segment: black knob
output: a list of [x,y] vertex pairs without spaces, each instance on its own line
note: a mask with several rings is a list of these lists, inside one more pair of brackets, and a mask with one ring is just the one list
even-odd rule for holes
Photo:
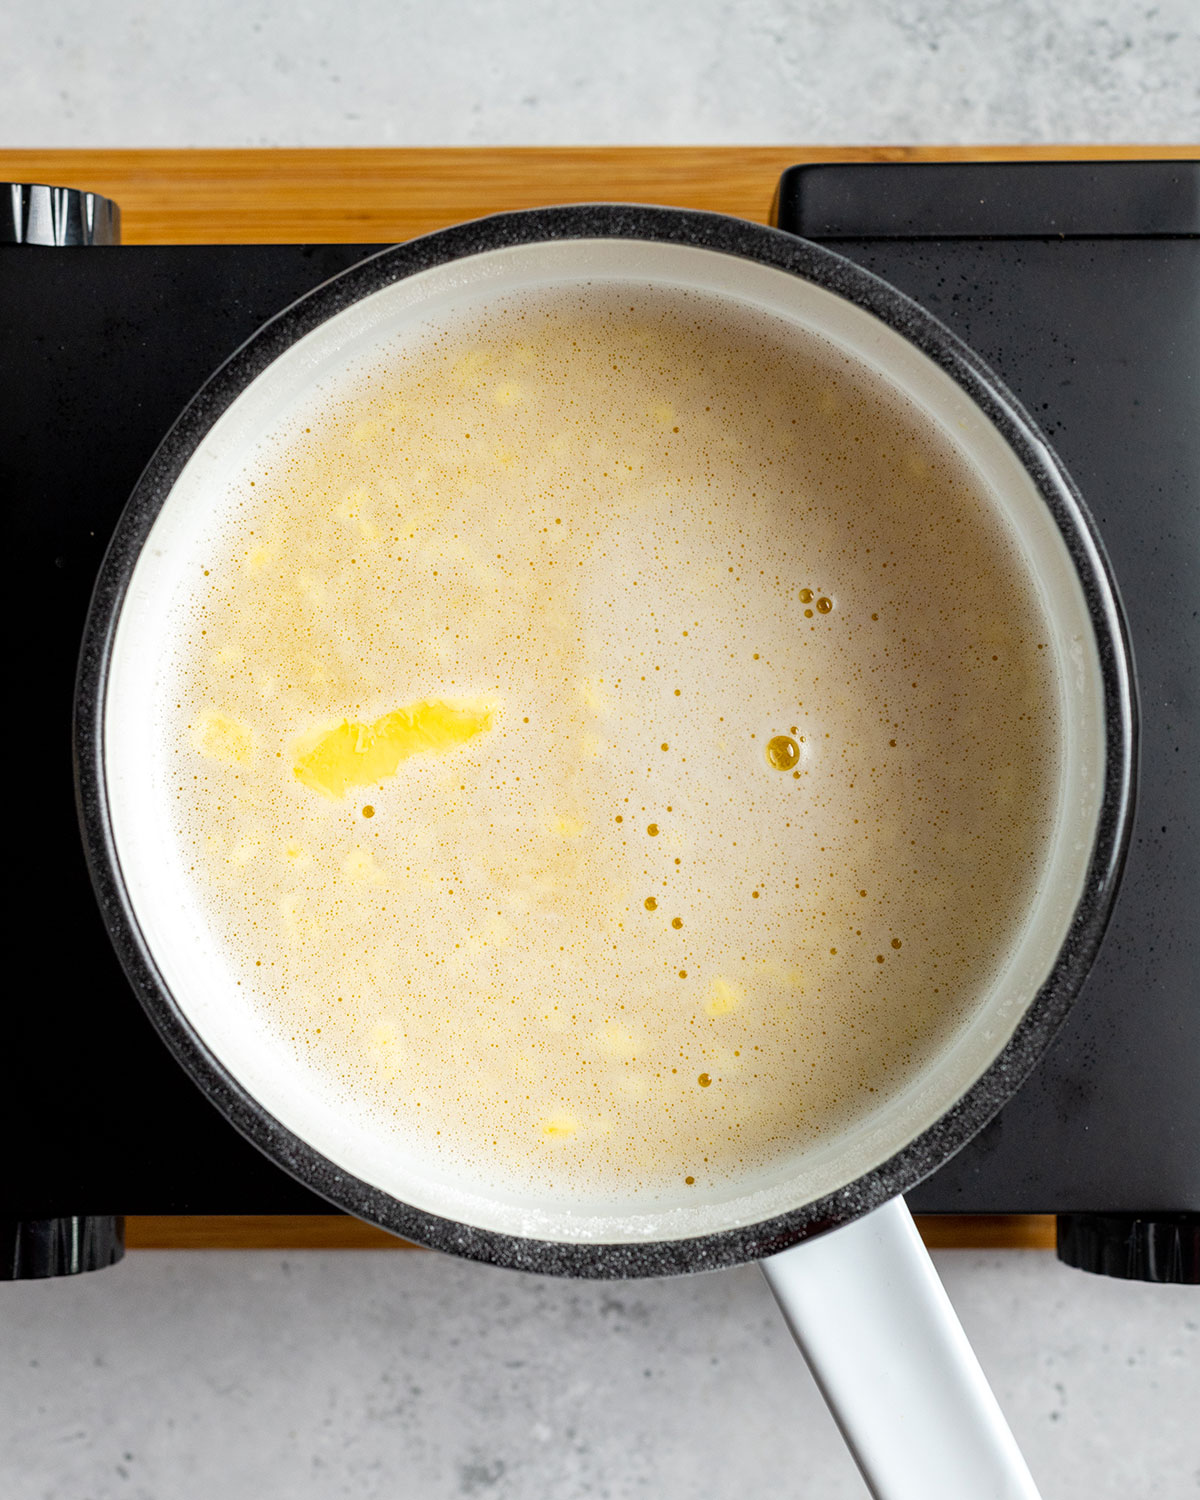
[[1122,1214],[1074,1213],[1057,1216],[1057,1255],[1065,1264],[1093,1273],[1119,1278],[1162,1283],[1200,1284],[1200,1213]]
[[97,194],[77,189],[39,184],[0,183],[0,243],[57,246],[115,245],[120,243],[120,209],[115,202]]
[[125,1254],[123,1216],[88,1215],[45,1219],[22,1219],[0,1218],[0,1281],[34,1279],[77,1274],[102,1268],[121,1260]]

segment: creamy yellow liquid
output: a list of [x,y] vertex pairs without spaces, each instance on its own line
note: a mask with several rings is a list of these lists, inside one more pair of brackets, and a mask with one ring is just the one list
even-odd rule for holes
[[1042,858],[1057,774],[1058,734],[1045,622],[1025,571],[972,476],[930,423],[821,341],[709,296],[617,285],[531,294],[409,342],[342,389],[244,482],[195,584],[199,606],[180,657],[174,742],[180,831],[199,893],[251,999],[283,1041],[383,1132],[492,1186],[560,1195],[711,1189],[816,1144],[900,1091],[971,1014],[1025,919]]

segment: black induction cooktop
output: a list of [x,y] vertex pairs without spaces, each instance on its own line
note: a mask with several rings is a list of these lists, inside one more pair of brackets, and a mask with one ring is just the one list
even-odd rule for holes
[[[1118,1274],[1181,1275],[1180,1250],[1199,1236],[1200,1150],[1200,162],[795,167],[782,178],[775,207],[779,227],[823,242],[912,295],[974,347],[1019,397],[1060,453],[1095,517],[1114,568],[1131,628],[1141,709],[1141,785],[1128,868],[1101,955],[1060,1038],[1018,1095],[977,1139],[909,1196],[914,1211],[969,1213],[1058,1212],[1067,1257]],[[263,321],[310,288],[372,252],[373,246],[44,247],[0,244],[0,487],[6,524],[7,813],[9,972],[0,1058],[0,1217],[11,1224],[121,1214],[328,1213],[328,1207],[256,1152],[205,1101],[150,1028],[113,955],[84,865],[72,794],[71,699],[80,632],[94,576],[114,522],[155,445],[198,386]],[[1163,1224],[1170,1228],[1171,1265],[1157,1264]]]

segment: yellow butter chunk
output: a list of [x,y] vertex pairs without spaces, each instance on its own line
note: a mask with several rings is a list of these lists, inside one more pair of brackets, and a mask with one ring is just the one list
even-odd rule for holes
[[217,712],[204,714],[196,738],[201,753],[230,765],[247,763],[251,757],[252,737],[248,728],[228,715]]
[[709,1016],[715,1017],[729,1014],[738,1009],[744,1001],[744,991],[740,985],[720,978],[714,978],[711,982],[709,996],[705,1007]]
[[415,754],[447,751],[491,727],[493,713],[491,708],[458,708],[439,701],[426,701],[396,710],[370,724],[346,721],[329,731],[294,762],[294,775],[305,785],[333,799],[342,797],[348,788],[372,785],[394,774],[400,763]]

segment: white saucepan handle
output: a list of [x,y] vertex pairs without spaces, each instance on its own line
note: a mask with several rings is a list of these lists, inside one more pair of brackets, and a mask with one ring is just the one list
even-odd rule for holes
[[1038,1500],[1038,1491],[902,1199],[896,1199],[855,1222],[762,1261],[763,1272],[875,1500]]

